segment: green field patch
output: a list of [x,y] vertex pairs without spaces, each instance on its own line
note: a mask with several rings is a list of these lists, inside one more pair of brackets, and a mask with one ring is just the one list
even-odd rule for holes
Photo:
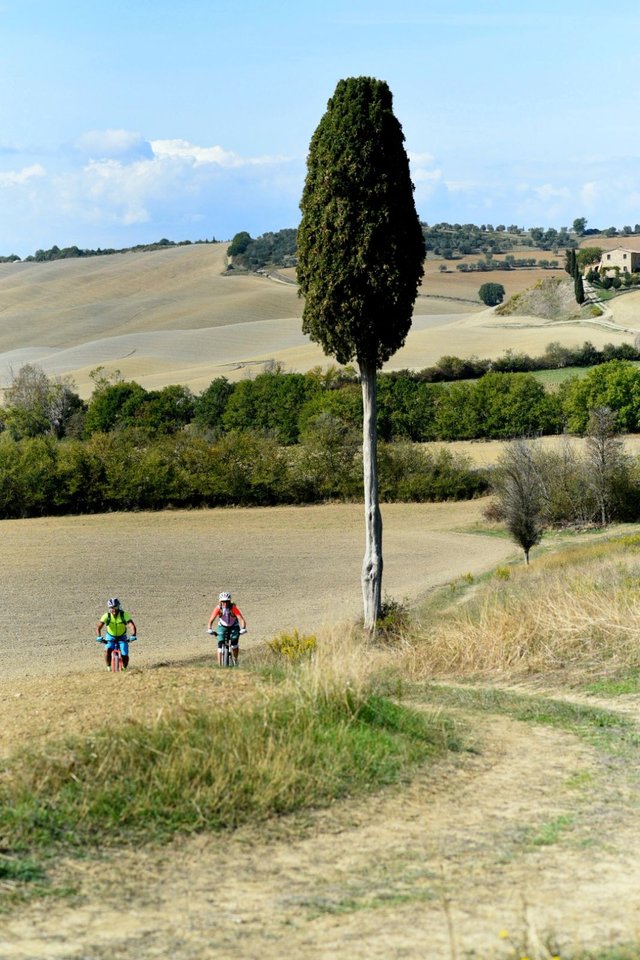
[[360,698],[348,690],[300,696],[279,692],[264,695],[266,702],[229,711],[198,706],[183,707],[152,724],[130,723],[16,755],[5,764],[0,776],[0,845],[4,850],[42,849],[59,844],[71,848],[169,840],[172,836],[207,830],[224,830],[310,807],[321,806],[339,798],[377,789],[400,780],[414,767],[459,746],[453,726],[447,719],[429,717],[371,693]]

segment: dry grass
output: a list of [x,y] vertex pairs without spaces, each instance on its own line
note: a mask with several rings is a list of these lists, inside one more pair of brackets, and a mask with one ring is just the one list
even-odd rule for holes
[[403,666],[413,678],[441,675],[467,676],[487,673],[507,675],[543,674],[560,670],[585,674],[634,670],[640,667],[640,650],[637,639],[640,628],[640,565],[636,545],[630,546],[620,540],[587,545],[538,560],[530,567],[509,568],[508,578],[495,578],[480,587],[464,602],[450,606],[444,615],[418,629],[411,647],[403,655]]
[[[436,453],[439,449],[445,449],[457,455],[468,457],[473,465],[480,466],[491,466],[496,464],[510,441],[490,440],[477,440],[475,441],[453,441],[448,443],[432,442],[423,445],[426,450]],[[560,436],[544,436],[536,439],[536,444],[546,451],[557,451],[567,442],[579,457],[584,452],[585,442],[584,438]],[[640,456],[640,435],[634,434],[623,435],[624,448],[625,452],[633,456]]]

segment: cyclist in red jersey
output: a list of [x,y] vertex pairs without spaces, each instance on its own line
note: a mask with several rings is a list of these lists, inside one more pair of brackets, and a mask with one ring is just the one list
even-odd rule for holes
[[[208,632],[211,636],[216,632],[218,637],[217,660],[219,666],[221,663],[222,647],[226,638],[229,642],[234,663],[238,664],[239,652],[239,637],[241,633],[246,633],[246,621],[240,610],[233,601],[229,592],[224,591],[220,593],[218,604],[213,610],[210,616],[208,626]],[[213,625],[217,617],[219,621],[217,628],[214,632]]]

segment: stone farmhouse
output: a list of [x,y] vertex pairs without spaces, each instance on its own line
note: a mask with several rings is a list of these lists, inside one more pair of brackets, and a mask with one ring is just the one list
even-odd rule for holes
[[608,251],[604,251],[601,259],[597,267],[598,272],[602,275],[609,275],[609,270],[613,276],[618,272],[622,273],[627,272],[631,273],[640,272],[640,251],[620,247]]

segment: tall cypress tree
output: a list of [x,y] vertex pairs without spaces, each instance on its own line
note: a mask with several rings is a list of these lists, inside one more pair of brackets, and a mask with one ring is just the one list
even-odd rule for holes
[[376,410],[376,372],[404,343],[410,327],[418,285],[423,273],[424,239],[416,211],[402,128],[393,112],[391,92],[385,82],[369,77],[341,79],[312,138],[307,163],[307,174],[301,202],[302,219],[298,231],[298,277],[300,292],[305,298],[302,330],[342,364],[357,360],[363,395],[363,456],[366,545],[362,577],[365,628],[373,630],[381,609],[382,553],[382,523],[378,500]]
[[565,253],[565,265],[564,269],[571,277],[575,277],[575,250],[572,248],[568,248]]

